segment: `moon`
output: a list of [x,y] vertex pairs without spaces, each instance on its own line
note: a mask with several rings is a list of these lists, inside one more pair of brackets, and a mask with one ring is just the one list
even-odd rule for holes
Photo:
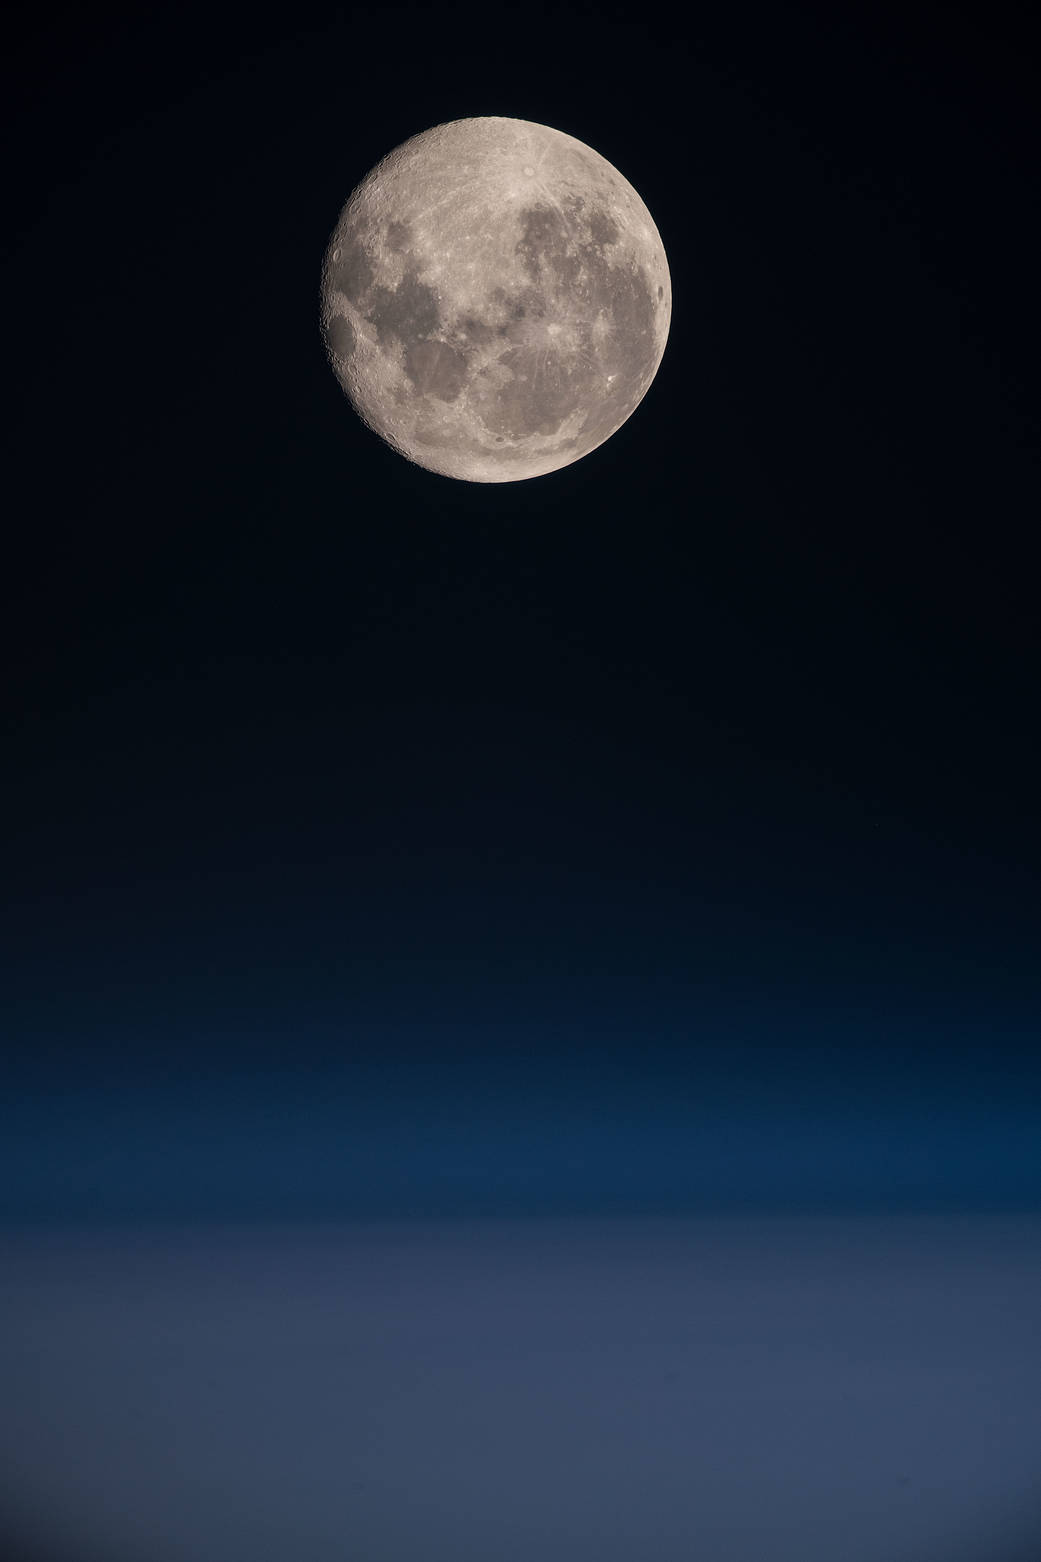
[[323,343],[333,371],[361,420],[405,458],[436,474],[471,482],[502,483],[538,477],[569,465],[598,448],[629,418],[651,386],[665,350],[673,302],[669,270],[661,237],[642,199],[619,171],[589,146],[561,131],[527,120],[481,116],[440,124],[404,142],[377,164],[354,191],[341,214],[325,251],[320,288]]

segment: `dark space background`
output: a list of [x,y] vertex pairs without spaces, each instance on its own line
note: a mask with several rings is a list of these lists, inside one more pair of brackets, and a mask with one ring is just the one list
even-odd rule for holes
[[[3,636],[0,1223],[8,1236],[217,1229],[512,1218],[1024,1218],[1041,1213],[1041,961],[1038,577],[1039,38],[1024,16],[997,7],[799,5],[710,7],[143,8],[27,9],[10,28],[2,86],[6,172]],[[567,470],[525,483],[469,486],[409,466],[356,420],[324,360],[318,330],[318,273],[326,239],[350,190],[392,146],[437,122],[478,113],[532,118],[578,136],[614,163],[643,196],[663,237],[675,287],[671,340],[651,392],[615,438]],[[488,1536],[474,1555],[513,1555]]]

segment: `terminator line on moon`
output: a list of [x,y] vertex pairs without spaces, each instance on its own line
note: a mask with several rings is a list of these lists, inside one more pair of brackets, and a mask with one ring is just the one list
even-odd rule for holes
[[383,159],[353,192],[330,239],[323,265],[320,314],[326,351],[339,382],[362,420],[404,457],[435,473],[472,482],[508,482],[540,476],[573,463],[605,442],[632,414],[654,379],[665,349],[671,312],[670,274],[660,235],[640,195],[608,161],[571,135],[530,121],[482,116],[439,125],[408,140]]

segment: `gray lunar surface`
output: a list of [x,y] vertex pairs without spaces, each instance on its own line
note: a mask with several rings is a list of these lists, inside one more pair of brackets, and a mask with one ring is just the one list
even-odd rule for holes
[[539,476],[572,463],[600,446],[627,420],[649,389],[666,348],[672,302],[669,270],[660,235],[644,202],[620,172],[590,147],[560,131],[525,120],[486,116],[449,122],[415,136],[386,156],[353,192],[333,232],[324,259],[321,292],[322,335],[332,368],[362,421],[408,459],[441,475],[477,482],[507,482]]

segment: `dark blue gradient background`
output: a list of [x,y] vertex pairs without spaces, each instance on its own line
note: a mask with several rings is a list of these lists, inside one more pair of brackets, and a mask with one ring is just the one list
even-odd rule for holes
[[[0,99],[11,160],[5,254],[7,419],[0,941],[0,1554],[17,1562],[522,1558],[726,1562],[1022,1562],[1038,1553],[1041,1146],[1041,767],[1037,734],[1038,114],[1036,34],[996,9],[793,5],[668,17],[650,9],[76,10],[16,19]],[[654,387],[616,438],[573,468],[524,485],[460,485],[409,467],[354,420],[321,356],[317,267],[351,186],[400,140],[441,120],[486,112],[541,120],[593,144],[640,189],[663,235],[676,291],[672,338]]]

